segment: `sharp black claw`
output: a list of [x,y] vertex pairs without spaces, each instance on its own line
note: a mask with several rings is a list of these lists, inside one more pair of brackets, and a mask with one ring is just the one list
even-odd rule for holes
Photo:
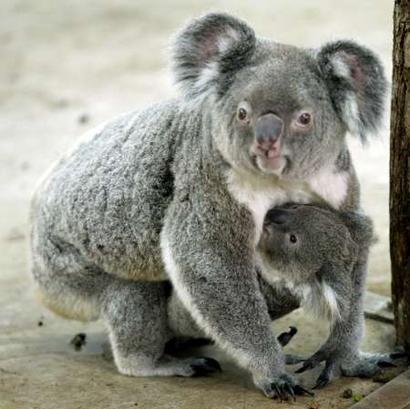
[[318,379],[315,385],[312,389],[320,389],[324,387],[329,383],[329,379]]
[[285,398],[285,400],[288,401],[290,400],[291,396],[289,389],[290,385],[286,384],[285,385],[284,384],[282,388]]
[[282,347],[286,346],[294,336],[297,332],[297,328],[293,326],[290,326],[288,332],[284,332],[280,334],[277,338],[278,341]]
[[294,390],[297,395],[303,395],[305,394],[309,396],[314,397],[314,393],[308,390],[297,384],[297,385],[294,386]]
[[203,376],[205,376],[211,373],[216,372],[222,372],[221,366],[220,366],[219,362],[214,359],[205,357],[200,357],[195,359],[193,363],[189,366],[194,370],[194,377]]
[[307,363],[305,362],[302,366],[302,367],[296,370],[295,373],[299,374],[305,372],[305,371],[313,368],[314,367],[312,363]]
[[292,386],[288,384],[286,384],[285,387],[287,388],[288,392],[291,396],[294,402],[295,400],[296,402],[296,396]]
[[276,384],[272,384],[272,389],[274,389],[275,393],[274,399],[275,398],[282,400],[281,397],[279,389],[277,385]]
[[331,363],[327,363],[325,368],[322,372],[317,379],[315,386],[314,385],[313,389],[318,389],[322,388],[327,385],[330,381],[330,376],[332,364]]
[[295,365],[306,361],[306,359],[301,357],[297,355],[290,354],[286,354],[285,357],[285,361],[286,365]]
[[393,368],[398,366],[392,362],[383,360],[381,360],[377,362],[378,367],[383,368]]
[[283,388],[283,385],[280,385],[278,388],[280,392],[281,401],[287,400],[287,395]]
[[281,386],[278,386],[277,388],[279,392],[280,402],[281,400],[281,402],[285,400],[285,396],[284,394]]

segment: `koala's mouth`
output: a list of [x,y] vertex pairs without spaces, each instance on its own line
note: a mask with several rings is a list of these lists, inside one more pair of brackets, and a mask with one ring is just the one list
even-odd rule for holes
[[285,168],[287,164],[287,158],[283,155],[278,154],[276,155],[255,155],[254,158],[257,167],[261,170],[268,173],[273,173],[278,175],[282,174],[282,173]]

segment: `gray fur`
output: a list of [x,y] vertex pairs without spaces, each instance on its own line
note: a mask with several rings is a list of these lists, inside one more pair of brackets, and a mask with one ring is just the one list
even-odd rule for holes
[[[102,317],[100,296],[114,279],[153,281],[169,277],[180,299],[203,331],[217,341],[241,364],[252,372],[255,383],[269,396],[276,394],[269,385],[286,380],[283,354],[269,327],[269,314],[254,273],[256,245],[265,213],[270,208],[289,201],[305,202],[327,202],[337,208],[356,210],[359,205],[358,184],[352,165],[340,171],[337,161],[341,151],[346,150],[345,134],[347,129],[360,129],[361,135],[377,126],[379,110],[371,108],[375,102],[378,108],[384,92],[384,76],[378,60],[365,49],[340,41],[334,50],[328,45],[319,53],[254,37],[252,29],[243,22],[227,14],[210,14],[190,23],[176,38],[173,54],[174,74],[184,94],[175,99],[124,115],[97,130],[58,163],[41,183],[32,202],[32,272],[44,303],[54,310],[68,317],[87,320]],[[280,117],[284,125],[279,139],[281,156],[271,161],[256,151],[254,130],[256,120],[269,111]],[[110,326],[111,335],[120,372],[138,372],[136,361],[123,368],[128,351],[122,349],[117,326]],[[308,110],[314,119],[309,126],[301,127],[297,123],[300,113]],[[379,86],[372,92],[361,92],[357,87],[366,79]],[[242,103],[249,109],[246,121],[239,122],[236,111]],[[348,82],[349,92],[334,85],[340,75]],[[360,82],[349,78],[350,72],[360,72]],[[349,69],[352,60],[356,71]]]
[[282,293],[281,302],[282,311],[297,303],[330,320],[330,335],[321,348],[310,358],[304,362],[303,369],[315,366],[322,361],[326,361],[326,368],[319,378],[318,385],[324,386],[337,371],[347,376],[364,376],[371,377],[381,370],[378,365],[381,361],[389,361],[389,357],[376,354],[365,354],[358,350],[363,337],[364,326],[363,299],[365,290],[366,266],[369,248],[373,240],[372,221],[362,213],[336,212],[329,208],[307,205],[288,205],[280,209],[271,209],[265,218],[264,229],[258,247],[258,252],[261,262],[261,276],[276,289],[276,293]]

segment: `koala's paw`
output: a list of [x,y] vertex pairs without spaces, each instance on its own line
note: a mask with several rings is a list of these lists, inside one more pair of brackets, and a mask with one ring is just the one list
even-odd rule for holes
[[256,386],[269,398],[274,399],[278,399],[281,401],[295,400],[297,395],[304,395],[315,396],[312,392],[304,388],[296,382],[294,378],[287,374],[281,374],[268,380],[263,381],[255,382]]
[[303,363],[302,367],[295,372],[300,373],[314,368],[325,360],[325,366],[319,376],[313,389],[323,388],[332,380],[337,372],[344,376],[353,377],[371,378],[381,372],[382,368],[395,367],[394,360],[403,357],[396,354],[376,354],[358,353],[350,355],[347,359],[345,354],[343,359],[335,354],[319,350]]
[[378,354],[360,353],[353,362],[351,361],[346,363],[342,362],[341,365],[341,369],[342,375],[351,377],[355,377],[370,378],[380,373],[384,369],[382,368],[396,367],[394,360],[400,358],[395,356],[395,354]]

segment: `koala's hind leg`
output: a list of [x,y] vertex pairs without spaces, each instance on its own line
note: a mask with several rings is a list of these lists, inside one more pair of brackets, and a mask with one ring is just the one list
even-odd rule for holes
[[202,357],[178,358],[164,353],[166,343],[172,338],[173,334],[168,325],[167,305],[169,288],[169,284],[164,282],[139,282],[123,280],[118,280],[105,290],[102,312],[102,316],[108,327],[115,363],[120,373],[132,376],[198,376],[221,370],[218,362],[210,358]]
[[206,374],[219,369],[218,362],[208,358],[194,358],[180,359],[164,355],[165,344],[173,335],[168,325],[167,304],[169,293],[169,284],[165,282],[141,282],[123,279],[105,272],[96,266],[88,262],[74,246],[57,239],[42,238],[40,242],[35,242],[32,251],[32,273],[42,303],[52,311],[66,318],[87,321],[102,319],[108,327],[115,362],[120,373],[137,376],[173,375],[190,376]]
[[42,304],[55,313],[65,318],[83,321],[91,321],[99,319],[101,302],[100,297],[106,287],[110,285],[114,277],[106,273],[93,264],[88,262],[74,246],[56,238],[42,237],[34,237],[31,255],[31,268],[36,288],[36,295]]

